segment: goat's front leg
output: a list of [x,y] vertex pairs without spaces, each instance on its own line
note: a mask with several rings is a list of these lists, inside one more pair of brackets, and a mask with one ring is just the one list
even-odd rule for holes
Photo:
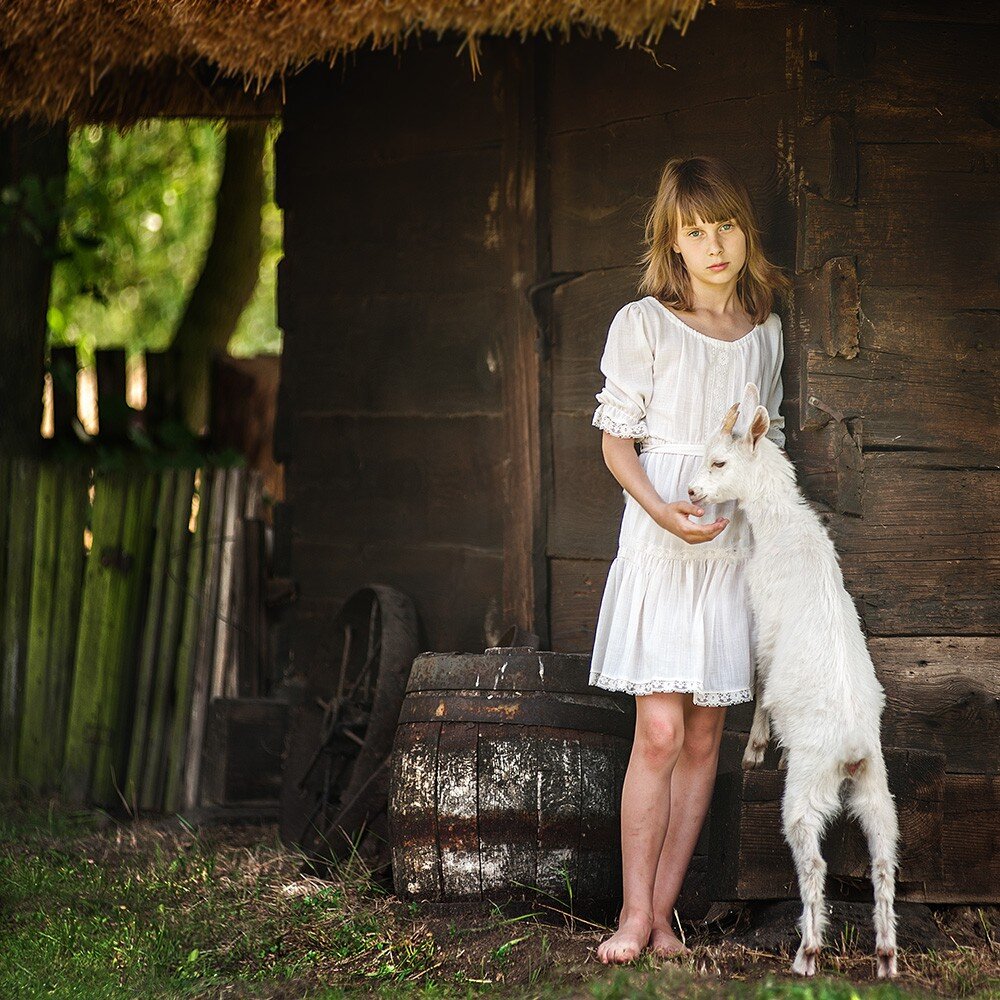
[[766,748],[770,738],[770,720],[769,713],[762,707],[764,688],[763,681],[759,672],[755,678],[755,709],[747,746],[742,761],[743,768],[751,769],[760,765],[763,761]]

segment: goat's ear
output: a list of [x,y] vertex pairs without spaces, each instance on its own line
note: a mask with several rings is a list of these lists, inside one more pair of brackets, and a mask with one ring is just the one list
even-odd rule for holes
[[754,411],[748,428],[744,436],[743,440],[749,443],[751,448],[755,448],[757,443],[766,433],[770,425],[769,413],[766,407],[758,405]]
[[753,414],[756,408],[760,403],[760,395],[758,386],[752,382],[748,382],[745,386],[740,405],[741,411],[746,414]]
[[745,387],[740,401],[737,405],[738,409],[738,417],[734,427],[730,428],[734,437],[745,437],[748,433],[751,421],[756,408],[760,403],[759,390],[754,383],[748,382]]

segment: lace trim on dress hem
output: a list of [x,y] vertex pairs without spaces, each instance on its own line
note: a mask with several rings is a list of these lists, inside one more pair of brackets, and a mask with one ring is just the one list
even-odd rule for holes
[[700,682],[681,679],[658,679],[638,682],[625,679],[606,677],[600,674],[592,674],[589,680],[590,685],[613,691],[622,691],[633,695],[672,692],[693,694],[695,703],[700,706],[715,707],[726,706],[751,701],[753,696],[751,689],[747,688],[719,692],[702,690]]
[[640,549],[628,546],[619,548],[615,558],[647,568],[663,562],[683,561],[702,562],[709,561],[733,563],[742,563],[748,559],[750,552],[749,546],[742,548],[707,548],[708,543],[701,543],[697,545],[691,545],[686,549],[669,550],[659,549]]
[[[608,404],[601,403],[596,409],[592,421],[593,426],[605,431],[613,436],[625,438],[645,439],[648,435],[648,429],[644,420],[635,420],[628,417],[621,411],[609,411]],[[620,415],[620,420],[614,416],[616,412]]]

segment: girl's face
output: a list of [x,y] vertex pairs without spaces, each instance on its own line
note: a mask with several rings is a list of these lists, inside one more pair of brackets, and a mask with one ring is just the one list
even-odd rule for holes
[[713,223],[707,223],[699,217],[694,225],[682,226],[678,217],[676,237],[671,249],[680,254],[693,281],[701,281],[710,285],[723,286],[737,279],[746,260],[747,246],[745,234],[734,218]]

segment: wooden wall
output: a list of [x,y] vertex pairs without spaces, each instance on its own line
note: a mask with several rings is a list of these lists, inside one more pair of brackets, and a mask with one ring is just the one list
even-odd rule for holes
[[278,153],[279,197],[285,220],[285,255],[279,269],[279,320],[285,334],[277,435],[278,457],[286,463],[287,508],[278,522],[290,530],[291,572],[299,588],[291,653],[307,672],[325,669],[327,624],[349,593],[371,582],[398,586],[414,598],[432,649],[480,649],[501,588],[503,438],[500,355],[495,317],[504,311],[498,215],[501,121],[494,91],[496,69],[485,64],[485,77],[472,83],[468,65],[444,45],[395,58],[389,53],[362,56],[346,74],[317,69],[290,80],[286,115]]
[[982,4],[883,4],[811,11],[802,28],[803,69],[797,142],[797,285],[789,343],[797,362],[788,373],[790,421],[800,429],[790,444],[811,495],[825,504],[847,583],[869,634],[871,651],[890,701],[882,724],[885,743],[944,753],[944,806],[937,835],[943,868],[939,877],[903,890],[914,899],[997,899],[1000,888],[1000,639],[1000,535],[992,513],[1000,499],[997,371],[1000,364],[1000,297],[997,293],[1000,87],[987,55],[1000,39],[995,8]]
[[[349,592],[371,581],[398,585],[416,600],[430,650],[481,649],[511,619],[532,624],[552,650],[588,652],[622,511],[621,492],[600,458],[600,433],[589,425],[601,379],[598,362],[611,317],[635,292],[644,209],[665,158],[676,153],[717,152],[745,172],[773,259],[795,274],[795,295],[779,309],[786,336],[785,407],[788,445],[808,494],[824,510],[891,702],[885,724],[888,743],[945,754],[944,816],[935,842],[961,860],[961,843],[1000,807],[997,557],[998,415],[997,186],[1000,108],[990,57],[998,37],[992,6],[981,3],[820,4],[726,0],[703,10],[685,37],[667,33],[654,51],[618,49],[611,40],[490,44],[475,82],[450,41],[403,55],[361,54],[348,72],[312,71],[291,80],[279,158],[279,195],[287,224],[278,303],[286,337],[278,432],[278,456],[286,462],[288,550],[299,593],[291,652],[308,671],[324,669],[326,624]],[[731,710],[724,768],[735,767],[749,714]],[[974,849],[993,859],[969,898],[1000,882],[996,850]]]

